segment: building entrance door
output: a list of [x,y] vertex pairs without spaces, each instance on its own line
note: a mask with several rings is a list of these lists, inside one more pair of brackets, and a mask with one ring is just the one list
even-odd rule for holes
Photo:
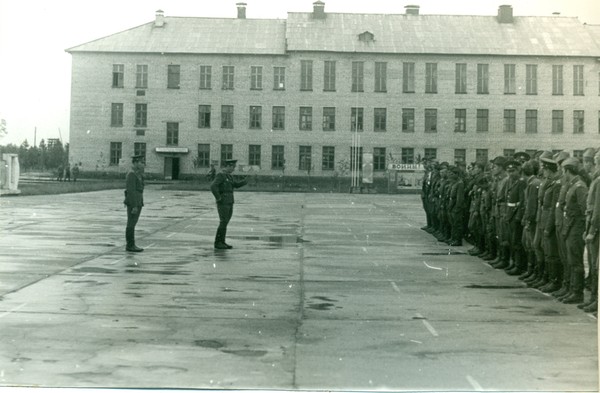
[[165,157],[164,168],[164,176],[166,180],[177,180],[179,176],[180,166],[180,161],[179,157]]

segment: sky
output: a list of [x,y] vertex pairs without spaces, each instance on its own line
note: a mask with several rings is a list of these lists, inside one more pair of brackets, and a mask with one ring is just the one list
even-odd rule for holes
[[[65,50],[78,45],[153,21],[157,9],[163,10],[166,16],[207,17],[237,17],[236,3],[241,0],[102,0],[0,0],[0,119],[5,119],[8,133],[0,138],[0,145],[13,144],[19,145],[26,139],[31,146],[35,141],[38,146],[41,139],[59,138],[66,144],[69,140],[69,124],[71,57]],[[420,5],[420,14],[497,15],[498,5],[512,4],[514,16],[548,16],[555,12],[560,12],[562,16],[578,17],[581,22],[600,25],[600,0],[405,0],[325,0],[325,12],[403,14],[405,5]],[[311,12],[313,0],[243,0],[247,5],[247,18],[287,18],[287,12]]]

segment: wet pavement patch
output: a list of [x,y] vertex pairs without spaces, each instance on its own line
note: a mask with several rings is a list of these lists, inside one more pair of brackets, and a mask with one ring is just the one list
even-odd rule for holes
[[77,268],[73,269],[74,272],[81,273],[95,273],[112,274],[117,273],[115,269],[102,268],[98,267],[79,267],[81,268]]
[[457,251],[451,251],[449,252],[431,252],[423,253],[420,255],[466,255],[466,253]]
[[215,340],[195,340],[194,343],[197,347],[198,346],[205,348],[219,349],[225,346],[224,344],[219,341]]
[[[336,306],[332,303],[320,303],[318,304],[309,305],[308,308],[316,310],[326,311]],[[335,307],[338,308],[342,308],[340,307]]]
[[267,354],[267,351],[261,350],[222,350],[220,351],[224,353],[233,354],[238,356],[251,357],[261,357]]
[[470,285],[464,286],[464,288],[479,289],[519,289],[526,288],[522,286],[504,285],[481,285],[474,284]]

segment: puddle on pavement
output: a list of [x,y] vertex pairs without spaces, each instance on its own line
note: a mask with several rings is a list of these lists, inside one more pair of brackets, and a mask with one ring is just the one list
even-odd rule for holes
[[500,285],[481,285],[474,284],[470,285],[464,286],[464,288],[485,289],[522,289],[525,287],[521,286]]
[[79,267],[81,268],[77,268],[73,269],[74,272],[81,273],[97,273],[108,274],[112,274],[116,273],[116,269],[112,269],[97,267]]
[[431,252],[423,253],[420,255],[467,255],[466,253],[457,251],[451,251],[449,252]]
[[343,308],[341,307],[337,307],[332,303],[318,303],[320,304],[316,304],[308,305],[308,308],[316,310],[325,311],[331,310],[333,308]]
[[267,355],[267,351],[261,350],[222,350],[220,351],[224,353],[233,354],[238,356],[251,357],[259,357]]
[[224,347],[224,344],[216,340],[195,340],[194,343],[197,347],[198,346],[206,348],[218,349]]
[[305,240],[298,236],[245,236],[241,239],[247,240],[258,241],[262,241],[270,243],[272,245],[281,247],[285,245],[295,244],[309,242]]

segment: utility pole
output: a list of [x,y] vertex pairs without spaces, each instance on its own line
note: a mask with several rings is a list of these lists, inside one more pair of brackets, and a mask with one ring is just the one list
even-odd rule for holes
[[37,133],[37,127],[34,127],[34,142],[33,146],[36,147],[37,147],[37,139],[36,141]]

